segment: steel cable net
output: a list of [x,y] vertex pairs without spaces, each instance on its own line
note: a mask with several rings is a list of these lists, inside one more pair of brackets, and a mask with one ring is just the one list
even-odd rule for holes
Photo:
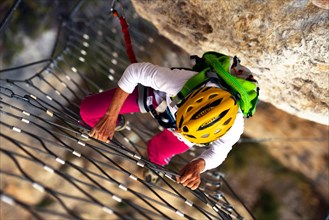
[[[130,64],[125,51],[119,22],[116,17],[111,16],[108,2],[102,2],[103,7],[91,7],[92,1],[73,9],[74,13],[60,23],[60,32],[55,45],[54,56],[39,63],[40,69],[24,79],[1,79],[1,132],[0,136],[1,146],[0,150],[1,158],[1,214],[3,218],[14,217],[44,219],[54,218],[59,219],[173,219],[238,219],[242,218],[222,191],[225,180],[222,174],[215,169],[202,174],[202,184],[195,192],[175,182],[175,178],[180,168],[204,149],[192,148],[187,153],[174,157],[168,166],[164,167],[157,166],[146,159],[146,142],[162,128],[147,114],[137,114],[127,115],[128,125],[125,129],[116,133],[113,141],[107,144],[88,137],[89,127],[82,123],[79,114],[79,102],[88,94],[102,91],[115,86],[123,71]],[[157,44],[158,34],[156,30],[136,15],[129,4],[122,4],[130,22],[130,32],[138,61],[149,61],[154,57],[150,48],[154,51],[160,51],[162,46]],[[156,183],[144,181],[143,173],[150,169],[160,180]],[[187,64],[176,60],[172,62],[165,60],[165,56],[159,52],[160,65],[174,66]]]

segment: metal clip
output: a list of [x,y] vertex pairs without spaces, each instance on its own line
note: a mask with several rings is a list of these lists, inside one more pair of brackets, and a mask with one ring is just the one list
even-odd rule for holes
[[[124,17],[122,18],[126,17],[124,15],[124,9],[122,3],[118,0],[113,0],[112,3],[110,11],[113,15],[115,17]],[[115,8],[117,4],[117,2],[120,6],[121,10],[121,14],[118,13],[118,12]]]

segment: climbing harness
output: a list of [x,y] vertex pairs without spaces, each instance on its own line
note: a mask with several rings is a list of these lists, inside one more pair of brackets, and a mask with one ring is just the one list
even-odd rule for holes
[[168,107],[167,107],[165,102],[160,103],[160,105],[156,107],[155,108],[153,102],[154,98],[153,89],[149,87],[146,87],[140,84],[138,84],[138,100],[137,102],[142,113],[150,113],[158,122],[160,126],[167,128],[175,128],[176,126],[176,121],[172,116]]

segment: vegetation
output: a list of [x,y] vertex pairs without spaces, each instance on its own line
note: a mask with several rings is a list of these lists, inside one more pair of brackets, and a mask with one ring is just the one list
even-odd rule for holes
[[259,196],[257,201],[254,207],[254,215],[257,216],[257,219],[272,220],[280,220],[279,213],[280,206],[279,202],[273,193],[274,192],[270,192],[266,189],[261,189],[259,193]]
[[[42,0],[37,0],[33,1],[21,1],[17,8],[12,15],[6,27],[3,31],[0,36],[0,42],[4,48],[2,57],[4,64],[9,65],[17,54],[23,50],[26,45],[24,45],[24,40],[27,36],[27,38],[34,39],[38,37],[47,30],[51,29],[56,25],[59,20],[61,14],[65,14],[65,11],[67,11],[75,1],[64,1]],[[9,11],[14,1],[6,1],[0,8],[1,21],[3,20]]]
[[[320,198],[317,195],[308,179],[299,173],[293,171],[284,166],[267,152],[266,148],[259,143],[243,143],[235,146],[228,157],[220,168],[222,172],[226,174],[226,178],[229,182],[234,181],[233,189],[238,193],[240,198],[245,201],[248,196],[252,203],[246,204],[251,210],[256,219],[264,219],[268,220],[287,219],[287,216],[294,216],[294,218],[317,219],[324,216],[326,213],[321,212],[322,206]],[[249,194],[253,191],[253,195]]]

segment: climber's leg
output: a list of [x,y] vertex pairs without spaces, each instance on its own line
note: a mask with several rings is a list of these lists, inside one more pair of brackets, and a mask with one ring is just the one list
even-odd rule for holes
[[[100,93],[87,96],[84,100],[82,100],[80,107],[80,115],[83,121],[90,126],[93,127],[106,112],[112,101],[113,96],[115,91],[115,88],[108,90]],[[135,112],[140,112],[139,106],[138,106],[137,102],[138,96],[138,92],[136,88],[127,98],[124,103],[119,113],[120,114],[125,114]]]
[[179,154],[183,153],[189,149],[189,146],[185,144],[185,143],[181,141],[170,131],[166,129],[160,133],[156,135],[147,143],[147,147],[148,157],[150,161],[155,163],[159,165],[167,165],[172,157],[178,154]]

